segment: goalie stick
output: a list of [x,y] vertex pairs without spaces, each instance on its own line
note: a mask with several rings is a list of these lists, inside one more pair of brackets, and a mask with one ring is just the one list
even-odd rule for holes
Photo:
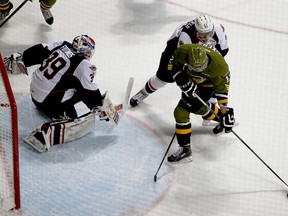
[[123,108],[125,114],[126,109],[127,111],[128,105],[128,104],[131,93],[134,81],[134,78],[132,77],[130,77],[128,83],[126,90],[124,101],[123,103],[124,107]]
[[103,101],[102,110],[99,115],[101,121],[102,120],[108,120],[109,118],[110,122],[111,122],[117,125],[119,121],[119,114],[120,112],[123,116],[128,106],[128,101],[131,93],[133,84],[134,82],[134,78],[130,77],[128,83],[125,94],[124,102],[115,106],[112,103],[109,98],[107,90],[106,92],[105,92]]
[[0,25],[0,29],[7,21],[8,23],[8,20],[12,18],[28,1],[31,1],[32,3],[32,0],[24,0],[10,15],[4,19],[4,20]]

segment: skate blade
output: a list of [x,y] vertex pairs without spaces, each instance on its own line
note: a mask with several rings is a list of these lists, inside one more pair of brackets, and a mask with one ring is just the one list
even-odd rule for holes
[[215,121],[211,120],[203,120],[202,122],[202,126],[217,126],[219,123]]
[[44,145],[37,142],[37,140],[35,143],[35,139],[37,138],[32,137],[34,136],[30,134],[23,138],[23,139],[26,143],[34,149],[38,151],[40,153],[42,153],[48,151],[48,150]]
[[168,161],[169,166],[170,165],[183,164],[189,163],[193,161],[192,155],[190,156],[185,158],[179,161],[174,162],[170,162]]

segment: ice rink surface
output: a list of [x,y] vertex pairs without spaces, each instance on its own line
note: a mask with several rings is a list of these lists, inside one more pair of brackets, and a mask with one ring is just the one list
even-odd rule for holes
[[[158,183],[153,183],[153,178],[174,133],[173,111],[180,98],[180,90],[173,84],[169,84],[146,99],[144,103],[134,109],[128,109],[125,115],[121,117],[119,126],[115,126],[109,123],[96,121],[96,130],[87,136],[74,142],[52,147],[50,152],[38,154],[21,140],[24,136],[46,120],[37,111],[30,101],[29,92],[30,76],[34,68],[29,68],[29,75],[9,76],[18,105],[19,120],[21,192],[22,207],[20,211],[6,215],[37,216],[64,216],[68,215],[87,216],[137,215],[154,216],[164,215],[169,216],[284,216],[288,215],[288,200],[286,196],[288,189],[249,149],[232,134],[228,134],[216,137],[212,135],[211,127],[201,127],[201,117],[190,115],[193,128],[192,141],[193,161],[186,164],[170,166],[165,161],[158,175]],[[39,8],[39,1],[29,2],[0,30],[0,50],[4,56],[15,51],[22,51],[37,43],[50,43],[62,40],[72,41],[74,37],[80,34],[88,34],[96,40],[96,51],[92,59],[98,69],[95,79],[103,93],[108,89],[111,100],[116,104],[122,102],[129,77],[135,77],[132,95],[143,87],[148,78],[155,74],[161,54],[167,40],[178,25],[201,13],[207,13],[213,21],[223,24],[227,31],[230,49],[226,58],[232,75],[229,97],[231,106],[235,109],[235,116],[240,125],[233,130],[285,181],[288,182],[287,108],[288,100],[286,50],[288,46],[288,2],[284,0],[236,0],[232,1],[224,0],[157,0],[82,1],[70,0],[57,2],[52,10],[55,20],[53,26],[49,26],[45,23]],[[177,144],[175,139],[169,154],[177,149]],[[15,8],[21,3],[12,0]]]

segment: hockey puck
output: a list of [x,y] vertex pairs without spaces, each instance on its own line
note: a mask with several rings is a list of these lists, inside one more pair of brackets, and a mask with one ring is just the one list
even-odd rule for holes
[[[155,175],[154,178],[154,182],[158,181],[157,180],[157,175]],[[288,197],[288,194],[287,195]]]

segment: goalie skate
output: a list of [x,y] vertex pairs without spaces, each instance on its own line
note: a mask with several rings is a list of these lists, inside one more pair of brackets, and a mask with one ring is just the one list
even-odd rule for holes
[[32,132],[25,137],[24,136],[24,141],[29,145],[36,150],[41,153],[48,151],[50,149],[50,145],[48,141],[46,140],[44,132],[40,130],[37,130]]

